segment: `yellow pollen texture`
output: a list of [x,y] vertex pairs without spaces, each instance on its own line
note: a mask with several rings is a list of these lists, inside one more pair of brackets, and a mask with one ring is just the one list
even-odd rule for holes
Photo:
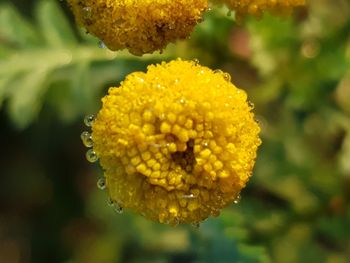
[[215,2],[228,5],[227,6],[236,12],[238,19],[247,14],[259,17],[265,12],[267,11],[277,15],[284,15],[290,13],[294,7],[305,5],[305,0],[212,0]]
[[254,118],[251,105],[247,101],[247,96],[244,91],[235,87],[230,81],[229,75],[219,71],[214,71],[193,61],[178,60],[149,66],[146,73],[136,72],[128,75],[119,87],[110,88],[108,94],[102,100],[103,105],[92,125],[92,136],[94,143],[94,149],[99,158],[105,174],[107,187],[112,200],[125,208],[129,208],[154,221],[173,225],[185,223],[198,223],[211,216],[218,216],[221,209],[235,200],[251,175],[255,161],[257,149],[261,142],[258,136],[260,129]]
[[75,16],[76,20],[81,26],[85,27],[87,31],[101,39],[109,49],[114,50],[128,49],[132,53],[136,55],[141,55],[163,49],[166,45],[179,39],[184,39],[188,37],[193,30],[194,26],[201,21],[202,15],[208,6],[207,0],[67,0]]

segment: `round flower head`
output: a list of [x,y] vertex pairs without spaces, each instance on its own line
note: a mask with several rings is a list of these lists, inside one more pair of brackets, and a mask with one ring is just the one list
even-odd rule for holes
[[147,73],[138,72],[128,75],[118,88],[109,88],[109,94],[102,99],[103,105],[92,125],[93,154],[98,157],[103,168],[107,187],[112,200],[124,208],[129,208],[152,220],[173,225],[180,223],[198,223],[210,216],[217,216],[222,208],[236,200],[251,175],[255,160],[257,149],[261,142],[258,136],[260,130],[252,112],[252,105],[247,102],[247,96],[244,91],[237,88],[230,82],[229,75],[219,71],[213,71],[192,61],[177,60],[172,62],[149,66]]
[[88,32],[92,33],[102,40],[106,46],[112,50],[118,50],[126,48],[132,53],[136,55],[140,55],[162,49],[169,43],[179,39],[187,38],[192,31],[194,27],[201,19],[203,13],[207,8],[207,0],[68,0],[72,10],[78,23],[86,28]]
[[263,12],[268,11],[278,15],[282,15],[290,13],[293,8],[297,6],[305,5],[305,0],[239,0],[241,1],[233,0],[212,0],[215,2],[228,5],[228,7],[236,12],[238,19],[247,14],[253,15],[259,17],[261,16]]

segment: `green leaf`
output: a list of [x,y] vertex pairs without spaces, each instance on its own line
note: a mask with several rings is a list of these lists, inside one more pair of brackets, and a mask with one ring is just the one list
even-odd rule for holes
[[54,47],[62,47],[73,46],[78,42],[68,22],[61,9],[58,5],[56,1],[42,1],[38,3],[37,12],[37,17],[40,28],[47,45]]
[[18,12],[12,5],[0,5],[0,46],[1,44],[13,47],[22,48],[26,47],[26,48],[38,45],[41,41],[39,36],[32,25],[21,16]]
[[47,80],[47,76],[49,72],[45,69],[41,69],[34,72],[27,73],[13,81],[10,88],[11,96],[9,102],[9,113],[12,119],[17,127],[22,128],[26,127],[34,118],[41,108],[42,100],[41,101],[42,96],[46,90],[47,86],[45,82]]

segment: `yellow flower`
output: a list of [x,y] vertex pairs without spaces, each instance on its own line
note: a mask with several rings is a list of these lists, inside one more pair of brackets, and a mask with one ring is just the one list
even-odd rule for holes
[[180,39],[184,39],[188,37],[197,23],[200,22],[203,13],[207,8],[207,0],[67,0],[72,10],[78,23],[86,28],[88,32],[92,33],[102,40],[109,49],[114,50],[118,50],[127,48],[130,52],[136,55],[140,55],[162,49],[169,43]]
[[272,12],[273,14],[282,15],[290,13],[293,8],[297,6],[301,6],[305,4],[305,0],[238,0],[240,1],[234,0],[212,0],[218,3],[225,4],[231,9],[235,11],[239,20],[243,16],[247,14],[253,15],[259,17],[266,11]]
[[109,88],[109,94],[102,99],[103,105],[92,125],[93,154],[99,157],[100,163],[103,168],[109,195],[114,202],[125,208],[129,208],[152,220],[173,225],[180,223],[198,223],[210,216],[217,216],[221,209],[236,200],[251,175],[255,160],[257,149],[261,142],[258,136],[260,130],[252,112],[252,105],[247,102],[246,92],[235,87],[230,81],[230,76],[220,71],[213,71],[192,61],[179,60],[149,66],[147,73],[138,72],[128,75],[118,88]]

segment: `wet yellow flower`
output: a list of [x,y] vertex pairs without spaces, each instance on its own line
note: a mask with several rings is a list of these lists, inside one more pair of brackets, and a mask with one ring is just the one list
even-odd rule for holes
[[98,157],[103,168],[109,195],[114,202],[125,208],[129,208],[152,220],[173,225],[180,223],[198,223],[210,216],[217,216],[222,208],[235,201],[251,175],[255,160],[257,149],[261,142],[258,136],[260,130],[252,112],[252,105],[247,102],[247,96],[244,91],[235,87],[230,81],[230,76],[220,71],[214,71],[199,65],[194,61],[183,61],[179,59],[172,62],[149,66],[147,73],[139,72],[129,74],[119,87],[109,89],[109,94],[102,99],[103,105],[92,125],[93,157]]
[[127,48],[130,52],[136,55],[140,55],[162,49],[169,43],[180,39],[184,39],[188,37],[197,23],[201,20],[203,12],[207,9],[207,0],[67,0],[72,9],[78,23],[86,28],[88,32],[92,33],[102,40],[109,49],[114,50],[118,50]]
[[253,16],[260,17],[263,13],[267,11],[278,15],[282,15],[290,13],[294,7],[301,6],[305,4],[305,0],[238,0],[212,0],[218,3],[225,4],[231,9],[235,11],[239,20],[243,16],[248,14]]

